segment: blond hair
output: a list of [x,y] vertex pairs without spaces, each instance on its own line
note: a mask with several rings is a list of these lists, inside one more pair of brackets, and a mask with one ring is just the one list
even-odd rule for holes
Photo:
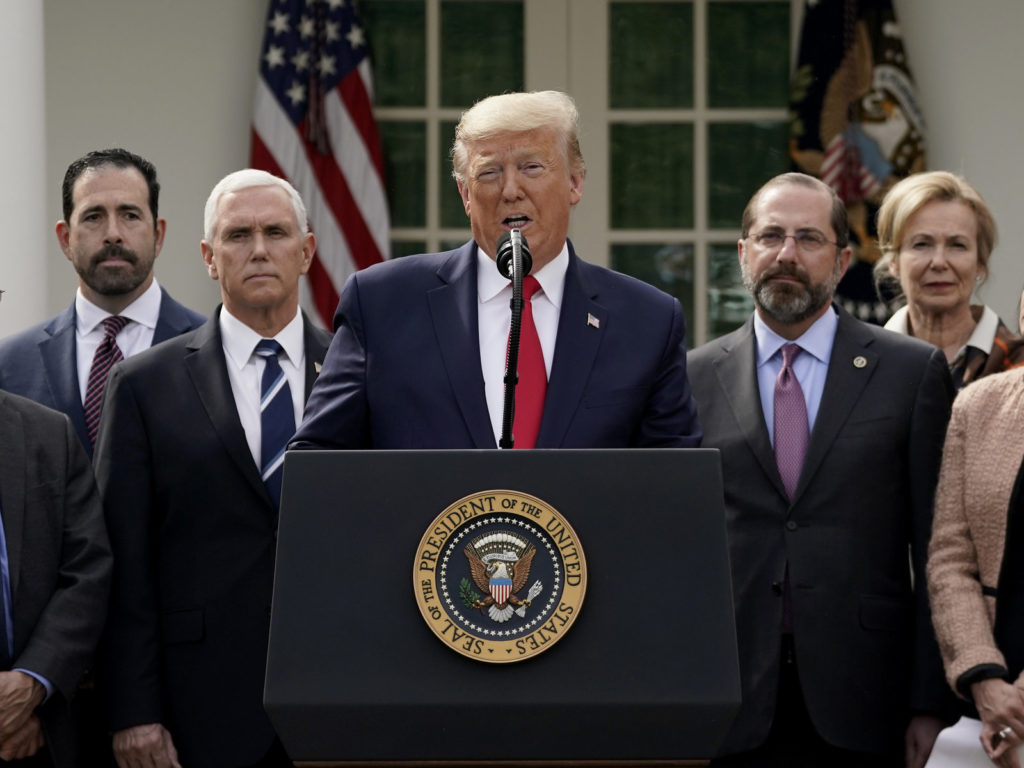
[[977,250],[979,273],[987,277],[989,260],[997,240],[996,224],[990,210],[977,190],[961,176],[945,171],[933,171],[911,175],[894,185],[886,195],[878,212],[877,223],[878,242],[883,255],[874,268],[875,285],[902,294],[898,280],[891,270],[892,260],[899,251],[910,219],[926,205],[932,202],[961,202],[973,211],[977,224]]
[[525,132],[545,127],[554,128],[558,133],[571,176],[585,175],[585,163],[580,149],[578,135],[578,111],[572,98],[563,92],[549,91],[507,93],[484,98],[463,114],[456,128],[451,154],[454,178],[460,183],[465,182],[470,144],[507,132]]

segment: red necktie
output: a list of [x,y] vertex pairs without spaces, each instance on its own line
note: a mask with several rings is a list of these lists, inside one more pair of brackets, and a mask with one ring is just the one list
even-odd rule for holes
[[88,378],[86,395],[84,403],[85,419],[90,442],[94,443],[98,428],[105,385],[111,367],[123,359],[123,355],[116,342],[116,335],[130,322],[128,318],[114,315],[102,320],[105,333],[94,355]]
[[526,276],[523,282],[523,305],[518,366],[518,384],[516,390],[513,429],[514,448],[534,448],[542,419],[547,382],[545,363],[532,311],[532,297],[541,288],[534,276]]

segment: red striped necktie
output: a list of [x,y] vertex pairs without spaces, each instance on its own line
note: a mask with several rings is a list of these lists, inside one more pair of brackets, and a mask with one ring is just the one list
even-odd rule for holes
[[102,322],[104,329],[104,335],[94,355],[89,374],[84,405],[85,417],[90,443],[94,445],[99,423],[104,391],[110,369],[116,363],[124,359],[122,352],[116,342],[117,335],[131,321],[125,317],[115,315],[105,318]]

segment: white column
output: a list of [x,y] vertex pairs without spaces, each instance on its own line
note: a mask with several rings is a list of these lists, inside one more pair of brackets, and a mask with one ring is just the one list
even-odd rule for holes
[[4,0],[4,23],[0,25],[0,55],[5,75],[0,81],[0,141],[3,159],[0,181],[0,230],[4,235],[0,248],[0,288],[5,291],[0,306],[0,338],[45,318],[47,305],[47,260],[52,239],[46,217],[46,192],[43,3],[36,0]]

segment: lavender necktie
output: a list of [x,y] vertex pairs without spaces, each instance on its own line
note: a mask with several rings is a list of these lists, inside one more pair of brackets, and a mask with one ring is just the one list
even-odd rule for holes
[[806,452],[809,436],[808,416],[803,393],[792,366],[794,359],[802,350],[797,344],[787,344],[782,347],[783,365],[776,380],[774,395],[774,448],[778,469],[788,496],[792,499],[796,489]]
[[[792,500],[798,483],[809,439],[809,422],[803,392],[792,366],[794,360],[802,350],[797,344],[787,344],[782,347],[783,365],[776,380],[774,395],[774,444],[777,466],[788,496]],[[783,632],[793,632],[793,623],[791,592],[788,562],[784,575],[783,598]]]

